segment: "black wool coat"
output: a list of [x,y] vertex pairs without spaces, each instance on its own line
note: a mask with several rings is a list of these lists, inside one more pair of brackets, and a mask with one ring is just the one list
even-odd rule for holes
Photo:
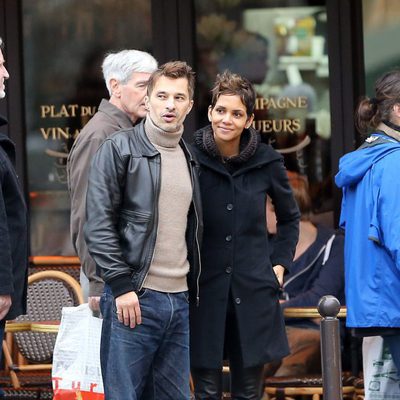
[[[0,133],[0,251],[0,295],[11,295],[12,303],[11,307],[5,318],[6,320],[13,319],[19,315],[26,313],[26,298],[28,266],[28,224],[26,203],[14,168],[15,156],[15,148],[13,142],[6,136]],[[5,120],[0,116],[0,125],[5,125]]]
[[[285,356],[289,353],[282,312],[279,302],[279,284],[272,269],[274,265],[280,264],[289,269],[291,265],[298,236],[298,223],[300,215],[289,185],[282,157],[268,145],[257,143],[254,154],[245,161],[238,159],[232,171],[228,171],[220,156],[207,152],[198,139],[204,134],[210,135],[210,126],[196,133],[196,145],[193,150],[199,163],[200,185],[202,197],[204,224],[203,244],[201,250],[200,300],[198,306],[191,304],[190,321],[191,340],[190,347],[192,368],[218,368],[222,366],[224,349],[226,312],[229,301],[233,301],[238,327],[244,367],[256,366]],[[266,204],[267,194],[271,197],[275,206],[278,223],[278,232],[273,251],[269,244],[266,226]],[[258,134],[253,130],[242,133],[242,141]]]

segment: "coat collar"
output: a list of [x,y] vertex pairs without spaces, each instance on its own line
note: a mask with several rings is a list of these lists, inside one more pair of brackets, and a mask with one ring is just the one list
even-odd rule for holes
[[[239,154],[233,157],[225,159],[224,162],[236,166],[243,164],[254,155],[260,142],[260,138],[258,132],[251,128],[244,130],[241,136]],[[215,141],[211,124],[195,132],[195,144],[212,158],[219,159],[223,159],[215,142]]]
[[113,119],[115,119],[118,123],[121,129],[127,129],[133,126],[134,125],[132,121],[127,114],[111,103],[107,100],[106,99],[102,99],[98,108],[98,111],[102,112],[106,114]]
[[[238,156],[231,160],[238,167],[231,176],[237,176],[249,170],[261,167],[271,162],[281,159],[283,157],[273,149],[270,145],[260,144],[258,132],[251,128],[244,132],[243,141],[241,144],[241,150]],[[210,142],[210,134],[212,138],[212,130],[210,125],[195,132],[195,147],[198,160],[201,164],[210,168],[218,172],[226,175],[230,175],[228,171],[225,167],[214,141]]]

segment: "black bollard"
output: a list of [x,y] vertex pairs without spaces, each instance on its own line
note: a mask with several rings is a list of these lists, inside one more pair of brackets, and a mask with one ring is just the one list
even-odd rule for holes
[[321,338],[321,355],[323,386],[323,396],[324,400],[342,400],[342,375],[340,343],[339,320],[336,318],[340,310],[340,302],[334,296],[326,295],[321,298],[318,304],[318,311],[322,317],[320,326]]

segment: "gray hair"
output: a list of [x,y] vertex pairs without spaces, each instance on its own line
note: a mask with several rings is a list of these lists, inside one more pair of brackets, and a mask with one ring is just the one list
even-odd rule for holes
[[109,53],[105,58],[102,65],[103,74],[106,85],[111,97],[110,79],[115,79],[122,84],[126,84],[130,80],[133,73],[136,72],[152,73],[158,68],[158,64],[154,57],[148,53],[137,50],[123,50],[116,53]]

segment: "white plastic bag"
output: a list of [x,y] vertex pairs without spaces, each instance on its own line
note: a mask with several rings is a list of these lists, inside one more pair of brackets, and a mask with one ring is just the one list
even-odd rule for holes
[[100,360],[100,343],[102,320],[93,316],[87,302],[77,307],[64,307],[62,311],[62,317],[60,327],[55,345],[53,356],[52,379],[53,384],[54,400],[104,400],[104,393],[101,373]]
[[384,345],[384,339],[380,336],[364,337],[362,346],[365,392],[365,400],[400,400],[400,379],[396,367],[393,362],[392,357],[387,346]]

